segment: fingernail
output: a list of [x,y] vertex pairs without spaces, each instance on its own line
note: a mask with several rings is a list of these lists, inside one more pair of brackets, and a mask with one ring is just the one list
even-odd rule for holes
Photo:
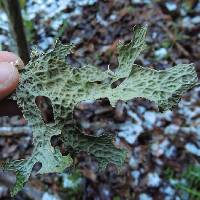
[[0,51],[0,62],[6,62],[10,63],[16,67],[18,69],[22,69],[24,66],[24,64],[22,60],[18,56],[11,52],[4,51]]
[[14,62],[9,62],[19,70],[20,70],[24,68],[24,64],[22,60],[20,58],[18,59]]
[[18,58],[14,64],[15,67],[17,67],[17,69],[23,69],[24,68],[24,64],[22,60],[23,59]]

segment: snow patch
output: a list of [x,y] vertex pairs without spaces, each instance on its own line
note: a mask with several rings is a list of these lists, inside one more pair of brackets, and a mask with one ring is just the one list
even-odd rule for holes
[[147,185],[150,187],[159,187],[159,186],[161,182],[161,180],[159,176],[156,172],[152,173],[149,173],[147,177]]

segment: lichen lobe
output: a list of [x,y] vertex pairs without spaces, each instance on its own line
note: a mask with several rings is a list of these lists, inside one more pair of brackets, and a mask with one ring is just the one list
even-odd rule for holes
[[[42,162],[42,167],[39,173],[60,172],[72,164],[72,159],[69,155],[64,157],[57,149],[52,148],[50,141],[52,136],[62,133],[66,146],[71,146],[78,152],[86,148],[88,154],[96,155],[101,168],[105,168],[110,161],[121,167],[125,158],[125,151],[122,149],[117,149],[112,143],[110,136],[106,136],[94,139],[90,139],[80,133],[69,133],[64,127],[67,123],[70,127],[74,126],[72,114],[75,106],[80,102],[84,100],[95,100],[101,98],[108,98],[113,106],[115,106],[116,101],[120,99],[126,101],[134,98],[141,97],[153,101],[164,110],[171,108],[176,105],[181,95],[199,82],[193,64],[188,64],[178,65],[167,70],[162,71],[158,71],[143,67],[133,64],[139,54],[145,47],[145,37],[147,30],[147,26],[136,26],[133,35],[133,40],[127,45],[120,44],[119,49],[119,66],[113,73],[109,70],[103,71],[96,67],[90,65],[75,69],[66,62],[66,55],[72,52],[73,45],[63,45],[59,42],[56,43],[54,49],[46,53],[35,53],[32,59],[26,67],[21,72],[21,79],[20,84],[17,90],[17,103],[22,109],[24,115],[33,129],[33,137],[34,149],[32,155],[24,161],[12,161],[6,165],[6,169],[17,171],[17,183],[13,191],[13,195],[17,193],[28,179],[32,170],[33,165],[37,162]],[[35,101],[38,96],[44,96],[50,99],[53,108],[54,122],[49,124],[44,122],[40,110],[36,104]],[[112,83],[121,78],[125,80],[118,86],[112,89]],[[87,148],[89,144],[93,148]]]

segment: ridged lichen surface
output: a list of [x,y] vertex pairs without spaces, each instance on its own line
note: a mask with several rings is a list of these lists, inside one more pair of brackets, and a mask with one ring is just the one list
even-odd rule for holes
[[[119,67],[114,71],[109,70],[104,71],[94,66],[89,65],[78,68],[74,68],[66,62],[66,55],[72,52],[73,45],[63,45],[59,42],[56,43],[54,48],[50,51],[45,53],[35,53],[28,65],[21,72],[21,81],[16,93],[17,104],[22,108],[24,116],[32,127],[34,149],[32,154],[28,159],[17,161],[12,161],[6,164],[6,169],[11,170],[15,170],[17,174],[17,182],[12,194],[15,194],[20,190],[28,179],[35,163],[39,162],[43,165],[38,173],[61,172],[72,164],[72,159],[70,155],[62,156],[59,150],[53,148],[50,143],[51,137],[62,133],[66,147],[71,146],[77,152],[84,150],[97,158],[100,168],[104,169],[108,163],[113,163],[119,166],[122,165],[126,157],[124,149],[118,149],[112,144],[112,140],[110,134],[97,138],[92,138],[85,136],[80,132],[76,133],[75,129],[70,133],[66,127],[69,125],[71,127],[75,126],[73,119],[73,111],[76,105],[82,101],[87,100],[95,100],[101,98],[108,98],[114,107],[117,100],[122,100],[126,101],[138,97],[142,97],[152,101],[164,110],[169,109],[176,105],[181,95],[189,89],[197,84],[198,80],[193,64],[182,64],[163,71],[158,71],[133,64],[139,54],[145,47],[145,38],[147,26],[136,26],[133,33],[133,40],[127,45],[119,44],[118,53]],[[36,106],[36,98],[39,96],[45,96],[50,100],[53,110],[54,118],[54,122],[50,123],[46,123],[43,121],[40,109]],[[113,83],[120,79],[122,81],[118,86],[113,88]]]

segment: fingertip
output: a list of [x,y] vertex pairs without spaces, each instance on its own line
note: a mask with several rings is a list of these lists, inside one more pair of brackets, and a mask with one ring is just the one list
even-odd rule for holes
[[21,69],[24,68],[24,64],[21,58],[15,54],[11,52],[5,51],[0,51],[0,62],[7,62],[13,64],[17,69]]
[[10,63],[5,62],[1,62],[0,65],[0,100],[7,96],[16,89],[17,86],[19,81],[19,75],[18,71],[15,66],[14,66]]

